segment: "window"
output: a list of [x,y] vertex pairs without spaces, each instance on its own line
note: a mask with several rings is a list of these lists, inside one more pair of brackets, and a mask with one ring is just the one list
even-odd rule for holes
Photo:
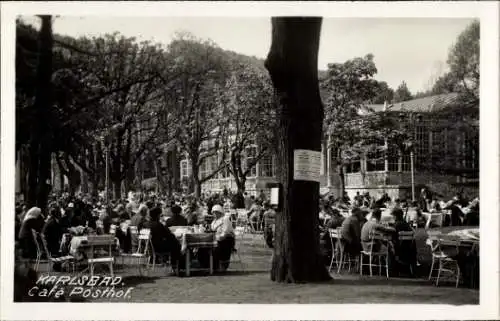
[[255,161],[257,154],[257,147],[255,146],[251,146],[246,148],[246,160],[244,168],[245,172],[247,169],[247,165],[252,166],[252,167],[248,176],[253,177],[257,176],[257,171]]
[[395,172],[400,170],[399,166],[400,154],[400,153],[396,145],[392,144],[390,146],[389,144],[388,159],[388,166],[389,166],[388,170],[391,171],[395,171]]
[[383,149],[383,146],[380,146],[374,151],[366,154],[366,166],[367,166],[366,170],[367,172],[376,171],[385,171],[385,153]]
[[181,178],[189,178],[191,173],[190,172],[189,164],[187,159],[183,159],[185,160],[182,160],[180,164],[181,164]]
[[407,152],[402,155],[402,171],[405,172],[410,172],[411,170],[411,156],[410,152]]
[[464,150],[463,155],[464,153],[465,169],[479,169],[479,143],[477,137],[478,136],[474,136],[470,133],[464,132]]
[[345,166],[346,173],[356,173],[360,172],[361,167],[361,163],[359,157],[357,158],[352,160],[348,162]]
[[273,165],[273,158],[271,155],[267,155],[263,157],[262,157],[259,162],[259,166],[260,176],[265,177],[273,177],[274,170]]
[[212,174],[215,170],[217,166],[215,162],[214,156],[211,156],[204,158],[201,163],[199,172],[200,174],[200,178],[202,179]]
[[416,163],[416,167],[420,170],[424,170],[428,167],[430,159],[429,158],[429,132],[428,128],[424,125],[417,125],[415,129],[416,134],[415,136],[416,144],[415,155]]

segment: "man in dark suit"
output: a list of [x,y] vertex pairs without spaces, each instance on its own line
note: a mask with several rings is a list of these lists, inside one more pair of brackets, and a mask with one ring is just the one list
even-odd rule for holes
[[145,224],[145,228],[149,228],[151,233],[151,242],[154,250],[158,257],[164,257],[170,254],[172,266],[177,266],[180,256],[181,245],[172,232],[162,224],[160,223],[159,219],[162,212],[161,208],[156,207],[150,210],[150,221]]

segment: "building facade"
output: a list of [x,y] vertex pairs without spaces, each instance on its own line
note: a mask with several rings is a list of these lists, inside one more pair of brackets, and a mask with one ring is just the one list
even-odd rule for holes
[[[413,150],[402,151],[393,144],[386,143],[385,149],[375,155],[362,155],[339,167],[335,151],[332,150],[329,137],[325,137],[322,146],[322,162],[320,182],[320,194],[330,193],[337,197],[342,194],[341,170],[344,177],[345,190],[351,198],[358,192],[363,193],[367,192],[376,198],[387,192],[392,199],[411,199],[418,196],[422,187],[426,186],[444,197],[448,197],[461,190],[473,197],[479,194],[479,135],[478,108],[473,122],[468,124],[466,130],[459,124],[466,121],[459,118],[452,118],[440,112],[459,97],[455,94],[445,94],[417,99],[387,106],[381,105],[366,105],[365,115],[360,117],[373,117],[381,112],[395,120],[413,138],[414,146]],[[246,191],[252,195],[257,195],[262,190],[268,194],[267,183],[275,183],[277,163],[274,155],[269,155],[259,160],[248,177],[246,183]],[[223,170],[202,184],[202,192],[221,192],[226,188],[232,191],[238,190],[235,181],[228,170]],[[180,180],[186,190],[191,174],[191,166],[188,158],[185,154],[180,161]],[[201,177],[215,168],[218,161],[217,157],[208,159],[200,168]],[[258,142],[249,145],[245,155],[245,161],[250,162],[257,153],[259,146]]]

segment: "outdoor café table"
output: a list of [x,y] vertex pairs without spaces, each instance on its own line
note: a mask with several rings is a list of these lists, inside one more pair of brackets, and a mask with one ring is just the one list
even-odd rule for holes
[[217,247],[217,243],[214,233],[207,233],[195,232],[193,227],[181,227],[177,226],[169,228],[172,232],[179,240],[181,244],[181,253],[185,254],[186,262],[186,276],[190,276],[190,266],[191,260],[190,255],[191,249],[209,248],[210,253],[210,266],[209,268],[210,274],[213,274],[213,249]]

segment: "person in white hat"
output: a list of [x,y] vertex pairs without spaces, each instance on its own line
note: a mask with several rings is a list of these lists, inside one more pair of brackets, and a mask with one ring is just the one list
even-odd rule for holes
[[[228,268],[229,264],[230,257],[235,245],[234,231],[230,216],[224,215],[224,211],[222,205],[217,204],[212,207],[211,213],[215,216],[214,220],[211,224],[211,230],[215,232],[215,236],[217,241],[217,247],[214,252],[214,268],[224,271]],[[205,260],[202,258],[200,262]]]

